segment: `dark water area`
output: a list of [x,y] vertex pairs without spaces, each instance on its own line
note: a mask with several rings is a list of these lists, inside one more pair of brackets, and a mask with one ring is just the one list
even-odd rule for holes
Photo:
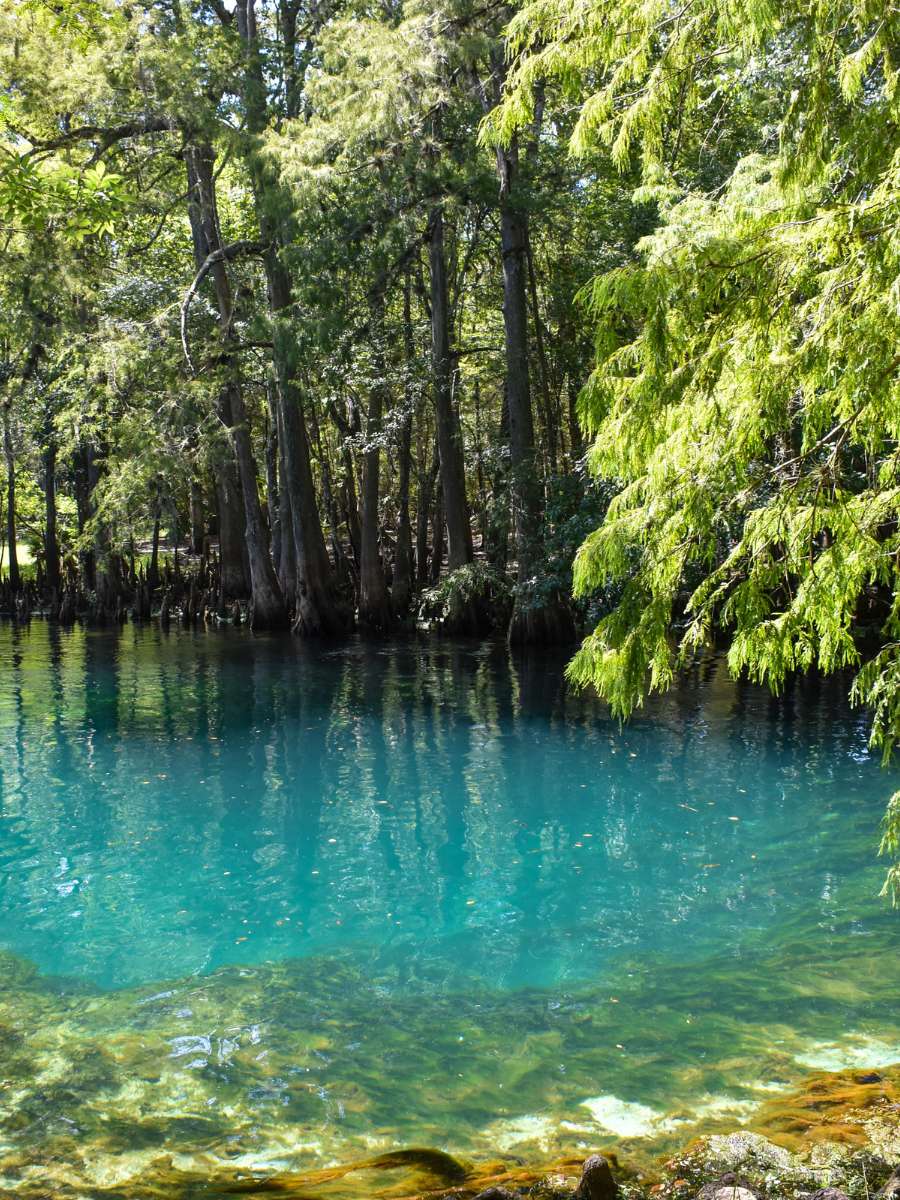
[[879,897],[878,824],[892,782],[868,751],[866,717],[847,708],[843,683],[807,682],[780,700],[731,680],[716,659],[622,728],[599,702],[567,690],[559,656],[512,657],[504,646],[422,640],[388,647],[361,642],[317,647],[230,630],[212,635],[135,629],[65,632],[39,622],[0,630],[0,1025],[0,1184],[23,1171],[52,1171],[87,1188],[134,1177],[163,1154],[274,1170],[325,1163],[399,1145],[432,1144],[459,1154],[674,1144],[695,1128],[733,1127],[812,1068],[875,1067],[900,1060],[898,918]]

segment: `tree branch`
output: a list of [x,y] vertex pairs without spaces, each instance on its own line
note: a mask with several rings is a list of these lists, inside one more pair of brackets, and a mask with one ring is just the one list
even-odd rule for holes
[[177,127],[175,122],[171,117],[163,116],[139,118],[115,127],[107,127],[92,125],[81,126],[68,131],[58,138],[46,140],[33,139],[26,131],[14,131],[31,143],[32,147],[28,154],[49,152],[69,146],[81,141],[100,140],[103,150],[117,142],[130,137],[135,137],[150,133],[174,131]]
[[190,355],[187,336],[187,322],[190,305],[205,278],[216,264],[229,261],[244,255],[251,256],[264,254],[270,247],[270,243],[245,239],[231,243],[209,254],[200,267],[181,305],[180,317],[181,338],[184,356],[192,373],[194,369]]

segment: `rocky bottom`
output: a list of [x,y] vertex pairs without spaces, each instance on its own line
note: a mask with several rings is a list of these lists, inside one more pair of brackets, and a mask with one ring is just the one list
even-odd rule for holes
[[[736,975],[731,960],[624,972],[613,994],[600,984],[564,991],[491,992],[476,981],[430,990],[341,959],[314,959],[223,968],[210,974],[110,992],[72,979],[49,979],[20,957],[0,952],[0,1193],[25,1200],[167,1200],[260,1194],[347,1200],[458,1196],[468,1200],[492,1186],[539,1196],[574,1195],[585,1159],[599,1151],[611,1159],[623,1200],[662,1193],[665,1200],[696,1200],[699,1188],[734,1173],[759,1200],[841,1186],[853,1200],[871,1200],[897,1164],[900,1040],[891,954],[881,942],[858,939],[859,948],[842,981],[828,977],[826,950],[809,950],[803,972],[788,972],[774,949]],[[735,1159],[739,1145],[754,1149],[751,1165]],[[763,1008],[756,979],[768,981]]]
[[880,1071],[821,1073],[810,1076],[801,1090],[779,1095],[757,1113],[753,1128],[695,1139],[684,1151],[663,1162],[620,1161],[612,1151],[529,1164],[510,1154],[468,1162],[435,1149],[400,1149],[351,1163],[311,1171],[265,1174],[210,1159],[207,1168],[195,1155],[188,1166],[159,1156],[125,1183],[87,1184],[58,1173],[51,1156],[41,1168],[6,1154],[0,1168],[0,1194],[23,1200],[49,1200],[56,1197],[83,1200],[206,1200],[236,1196],[282,1196],[302,1200],[508,1200],[526,1196],[541,1200],[834,1200],[900,1200],[900,1070],[899,1066]]

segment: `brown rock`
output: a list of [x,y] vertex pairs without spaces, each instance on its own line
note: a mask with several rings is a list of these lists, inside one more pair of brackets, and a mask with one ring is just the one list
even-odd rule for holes
[[[713,1200],[757,1200],[755,1194],[747,1188],[734,1184],[718,1187],[713,1194]],[[826,1200],[837,1200],[830,1197]]]
[[900,1167],[897,1167],[893,1172],[884,1186],[877,1194],[882,1200],[900,1200]]
[[758,1200],[757,1194],[750,1185],[749,1181],[734,1172],[728,1172],[724,1173],[716,1179],[703,1185],[697,1195],[696,1200]]
[[576,1200],[613,1200],[618,1194],[618,1188],[607,1160],[602,1155],[592,1155],[584,1163],[581,1178],[575,1194]]
[[479,1193],[473,1200],[519,1200],[519,1197],[508,1189],[498,1186],[493,1186]]

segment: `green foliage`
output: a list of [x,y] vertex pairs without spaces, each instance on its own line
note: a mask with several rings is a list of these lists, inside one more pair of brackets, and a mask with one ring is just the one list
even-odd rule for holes
[[[580,400],[592,471],[622,483],[605,520],[584,542],[574,568],[577,595],[619,584],[622,598],[583,644],[568,670],[575,683],[595,685],[621,716],[631,712],[649,691],[665,689],[698,652],[724,636],[730,668],[779,690],[793,671],[855,669],[854,700],[873,709],[873,742],[889,755],[900,730],[900,375],[899,273],[900,159],[896,148],[898,12],[879,4],[842,0],[811,6],[709,0],[675,9],[666,3],[542,0],[525,6],[510,28],[516,59],[507,103],[492,132],[501,136],[531,118],[535,81],[549,77],[581,105],[570,143],[576,155],[601,146],[622,166],[639,149],[646,184],[637,195],[660,204],[660,226],[638,245],[638,260],[598,277],[583,295],[597,326],[597,366]],[[735,157],[723,188],[702,192],[690,172],[699,120],[719,101],[741,134],[725,141]],[[746,108],[739,98],[762,91],[768,98],[747,154]],[[881,850],[896,855],[898,812],[892,801]]]
[[419,612],[419,621],[442,624],[456,621],[472,605],[486,605],[492,612],[499,628],[503,626],[511,608],[512,592],[508,578],[485,563],[475,561],[447,574],[433,587],[422,594]]
[[49,227],[58,229],[62,236],[78,245],[88,237],[112,234],[126,207],[127,200],[122,177],[114,172],[108,172],[102,161],[80,170],[65,163],[53,164],[38,162],[27,153],[10,153],[0,166],[0,218],[32,234],[39,234]]
[[[896,859],[900,858],[900,792],[895,792],[889,801],[883,823],[883,833],[879,851],[883,855],[888,855]],[[889,868],[881,895],[890,895],[895,907],[900,906],[900,862],[896,861]]]
[[[541,549],[539,573],[531,580],[517,581],[514,591],[517,602],[526,608],[531,605],[540,608],[557,597],[571,594],[573,565],[578,550],[590,532],[603,518],[615,489],[609,481],[590,477],[581,468],[570,473],[550,477],[545,483],[545,498],[541,510],[541,525],[538,536]],[[610,589],[597,589],[582,597],[577,605],[577,615],[582,626],[597,619],[612,607],[620,589],[614,584]]]

